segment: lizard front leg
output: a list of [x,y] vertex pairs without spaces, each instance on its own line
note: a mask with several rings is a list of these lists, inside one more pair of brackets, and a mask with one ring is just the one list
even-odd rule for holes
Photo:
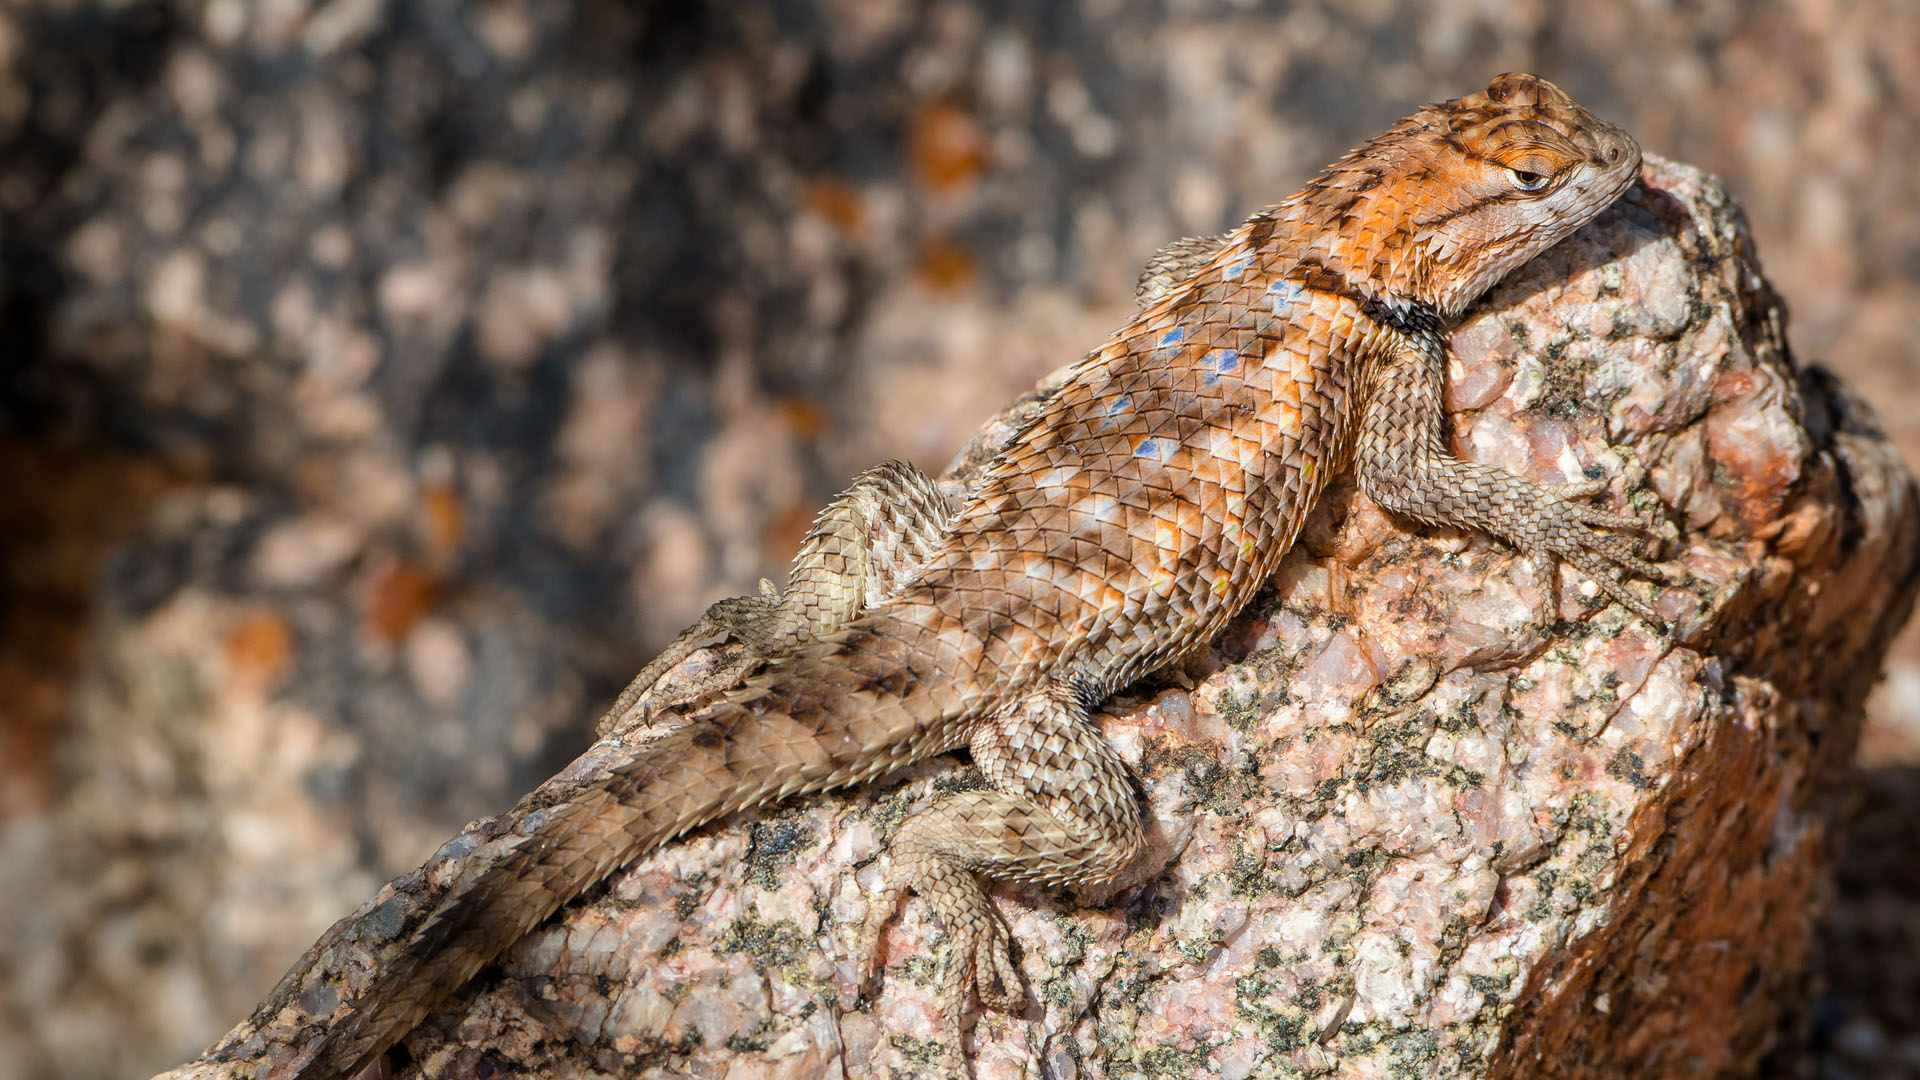
[[1144,844],[1144,825],[1135,785],[1118,755],[1097,732],[1079,699],[1067,686],[1052,684],[1012,700],[981,722],[968,740],[973,760],[991,787],[948,795],[904,822],[893,839],[887,883],[871,904],[856,953],[867,982],[879,967],[879,936],[908,890],[926,897],[950,939],[950,953],[941,989],[947,1018],[958,1031],[971,985],[985,1006],[1015,1012],[1024,1002],[1024,991],[1011,956],[1009,932],[981,885],[981,878],[1039,883],[1048,887],[1094,885],[1112,881],[1137,855]]
[[743,644],[741,656],[697,680],[676,700],[684,700],[730,686],[748,665],[788,653],[805,642],[838,628],[855,616],[898,592],[914,575],[951,524],[953,509],[930,478],[910,464],[892,460],[862,472],[816,516],[790,567],[788,585],[782,592],[763,578],[758,595],[719,600],[634,677],[599,723],[600,737],[640,722],[663,702],[648,702],[648,694],[664,675],[704,643],[724,636]]
[[1379,361],[1372,373],[1357,446],[1357,471],[1364,492],[1384,507],[1428,523],[1476,529],[1492,533],[1537,560],[1560,559],[1588,574],[1607,595],[1664,632],[1667,626],[1647,602],[1616,576],[1621,569],[1657,582],[1666,576],[1659,567],[1641,557],[1629,538],[1595,531],[1595,527],[1645,531],[1647,523],[1569,500],[1598,493],[1598,485],[1585,481],[1551,487],[1532,483],[1497,467],[1461,460],[1447,453],[1442,442],[1442,397],[1447,344],[1436,330],[1401,333],[1395,347]]

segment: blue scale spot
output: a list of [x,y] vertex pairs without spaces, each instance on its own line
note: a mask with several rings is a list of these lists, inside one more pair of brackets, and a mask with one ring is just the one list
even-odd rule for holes
[[1135,446],[1134,456],[1142,458],[1150,458],[1162,461],[1170,459],[1176,445],[1169,440],[1152,437],[1148,437]]
[[1223,268],[1222,275],[1224,280],[1235,280],[1243,274],[1252,261],[1252,255],[1247,255],[1230,263]]
[[1293,304],[1303,298],[1305,292],[1298,283],[1284,278],[1271,282],[1267,290],[1276,311],[1281,307]]
[[1133,400],[1130,395],[1123,395],[1112,400],[1107,407],[1106,415],[1110,417],[1118,415],[1131,409],[1133,404]]
[[1187,337],[1187,330],[1182,327],[1176,327],[1165,331],[1158,343],[1158,347],[1166,347],[1179,344]]
[[1239,353],[1233,349],[1216,349],[1204,358],[1203,363],[1212,369],[1202,375],[1202,385],[1214,385],[1221,375],[1235,370],[1239,365]]

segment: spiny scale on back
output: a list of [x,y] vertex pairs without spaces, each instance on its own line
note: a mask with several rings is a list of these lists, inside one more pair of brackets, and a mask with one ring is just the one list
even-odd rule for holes
[[[698,640],[728,634],[760,655],[684,721],[557,805],[535,799],[507,819],[527,837],[429,912],[393,932],[391,949],[320,1038],[303,1076],[340,1076],[368,1062],[494,956],[600,877],[686,829],[775,798],[867,780],[919,759],[966,745],[988,785],[947,795],[901,824],[893,839],[887,890],[873,904],[859,955],[877,958],[880,929],[906,889],[927,898],[953,942],[945,992],[956,1024],[970,987],[992,1007],[1017,1008],[1022,998],[1004,927],[977,878],[1084,884],[1112,881],[1140,849],[1143,828],[1127,769],[1088,721],[1088,710],[1115,689],[1207,641],[1254,595],[1287,550],[1327,481],[1351,465],[1376,502],[1411,517],[1495,532],[1530,554],[1570,560],[1637,613],[1653,618],[1649,604],[1613,577],[1618,568],[1656,575],[1625,539],[1593,531],[1642,524],[1567,501],[1592,485],[1551,489],[1448,455],[1440,438],[1444,324],[1505,273],[1592,219],[1638,175],[1638,146],[1534,76],[1501,75],[1484,92],[1423,109],[1344,157],[1299,193],[1222,236],[1178,242],[1148,266],[1138,315],[1081,363],[992,464],[956,515],[919,471],[896,463],[868,471],[821,514],[783,594],[720,603],[622,695],[610,720],[634,715],[659,670]],[[333,975],[296,971],[282,985],[287,995]]]

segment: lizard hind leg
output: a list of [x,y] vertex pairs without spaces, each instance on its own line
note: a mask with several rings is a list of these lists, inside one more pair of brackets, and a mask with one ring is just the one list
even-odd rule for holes
[[891,460],[862,472],[818,513],[792,562],[784,591],[762,578],[758,595],[718,600],[631,681],[599,724],[600,737],[646,720],[646,699],[659,681],[704,643],[725,637],[740,642],[744,649],[735,660],[690,685],[671,702],[651,702],[655,709],[731,686],[741,671],[755,662],[784,655],[841,625],[904,588],[951,526],[954,510],[933,480],[910,464]]
[[985,1007],[1018,1012],[1026,996],[1011,954],[1012,934],[982,886],[981,878],[1039,883],[1050,887],[1095,885],[1112,880],[1134,859],[1144,844],[1144,825],[1135,787],[1123,762],[1099,734],[1072,693],[1055,684],[1013,700],[977,726],[969,743],[975,763],[991,787],[948,795],[903,823],[892,841],[888,880],[870,907],[856,954],[867,982],[879,967],[879,935],[908,890],[924,896],[949,938],[950,952],[942,984],[943,1007],[956,1031],[962,1023],[970,987]]

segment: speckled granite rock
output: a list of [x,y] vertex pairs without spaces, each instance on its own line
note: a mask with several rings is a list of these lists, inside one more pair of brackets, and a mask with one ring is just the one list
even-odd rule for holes
[[[1144,686],[1112,703],[1102,727],[1143,779],[1155,820],[1153,850],[1121,889],[1097,904],[1003,889],[1033,994],[1022,1016],[987,1015],[968,1038],[978,1077],[1578,1077],[1740,1075],[1762,1056],[1801,983],[1841,785],[1865,694],[1920,582],[1920,514],[1911,482],[1862,407],[1821,370],[1795,368],[1739,214],[1710,178],[1656,159],[1622,205],[1503,285],[1458,329],[1449,397],[1461,451],[1546,481],[1605,475],[1619,504],[1671,520],[1670,559],[1686,576],[1657,601],[1676,634],[1663,641],[1568,572],[1555,587],[1495,544],[1458,534],[1408,532],[1349,490],[1331,497],[1265,598],[1188,671],[1192,688]],[[870,792],[816,797],[705,829],[642,860],[518,945],[407,1044],[428,1076],[517,1068],[570,1076],[944,1076],[933,982],[942,942],[917,901],[884,944],[892,966],[874,1004],[856,1004],[848,951],[888,834],[906,810],[965,773],[939,761]],[[259,1034],[297,1030],[312,1003],[278,1000],[178,1077],[245,1075]],[[484,822],[430,873],[459,874]]]

